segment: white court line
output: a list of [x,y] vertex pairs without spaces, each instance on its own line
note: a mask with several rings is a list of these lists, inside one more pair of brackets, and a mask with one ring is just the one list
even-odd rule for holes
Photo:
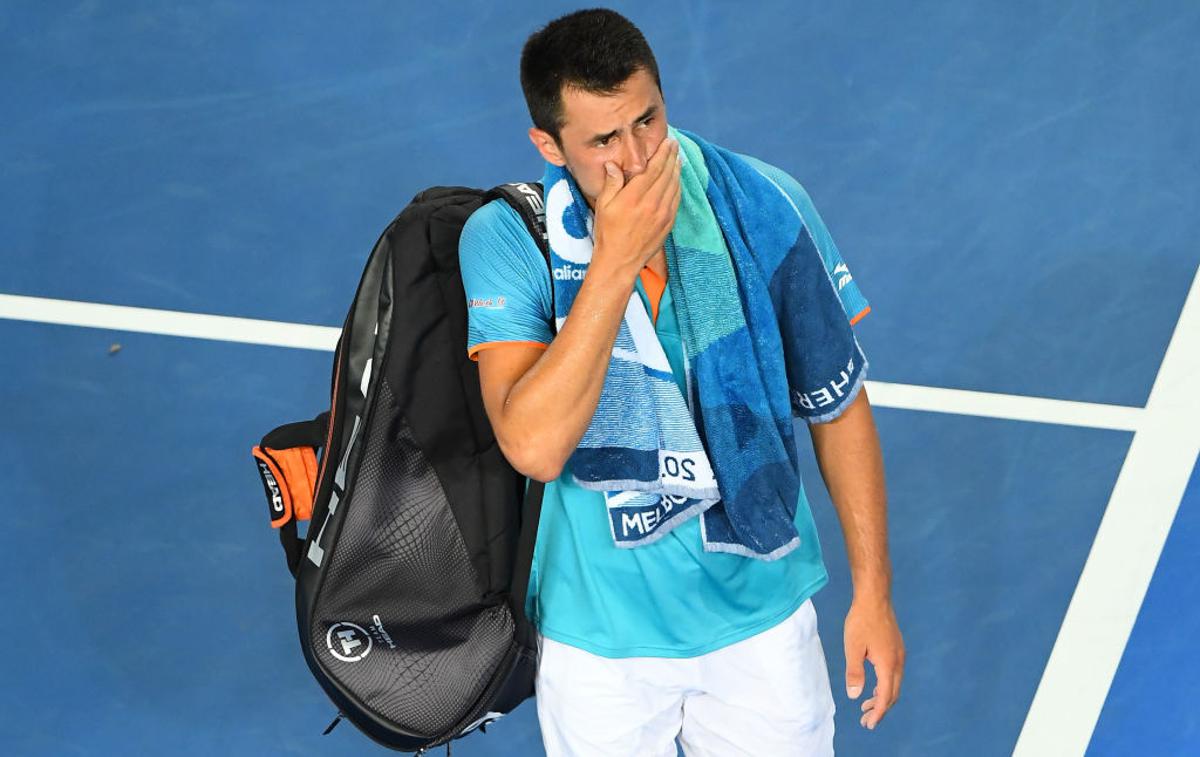
[[333,351],[340,332],[339,328],[233,317],[54,299],[0,294],[0,318],[144,333],[306,349]]
[[[1193,282],[1100,525],[1014,751],[1014,757],[1084,756],[1200,450],[1200,271]],[[1170,696],[1168,681],[1163,682],[1162,696]]]
[[[320,326],[55,299],[0,294],[0,318],[264,345],[333,351],[340,329]],[[1136,429],[1143,412],[1141,408],[872,381],[866,381],[872,405],[895,408],[1128,431]]]
[[1143,413],[1142,408],[975,391],[868,381],[869,398],[872,405],[923,411],[948,413],[995,418],[1116,430],[1133,431],[1139,427]]

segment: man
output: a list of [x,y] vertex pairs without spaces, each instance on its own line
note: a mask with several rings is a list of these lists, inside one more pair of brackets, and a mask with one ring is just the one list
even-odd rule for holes
[[[568,171],[591,212],[591,260],[557,335],[552,300],[555,284],[538,249],[515,213],[500,201],[487,204],[469,219],[460,241],[460,260],[469,309],[469,354],[478,361],[484,404],[501,450],[517,471],[546,484],[527,606],[543,640],[536,688],[538,716],[550,755],[674,755],[676,736],[687,755],[832,754],[834,706],[810,596],[828,581],[803,487],[793,515],[798,546],[771,560],[705,549],[702,517],[689,517],[651,543],[618,547],[606,508],[606,493],[581,486],[569,463],[594,420],[631,296],[640,299],[682,396],[690,397],[686,350],[665,247],[681,205],[681,146],[668,136],[667,113],[655,57],[637,27],[611,10],[586,10],[561,17],[529,37],[521,58],[521,81],[534,125],[528,135],[545,162]],[[891,604],[883,461],[864,388],[809,426],[820,469],[842,523],[855,593],[845,624],[846,694],[856,700],[864,690],[864,660],[872,661],[878,682],[861,706],[863,726],[874,729],[899,694],[905,652]],[[804,222],[851,324],[869,310],[803,189],[788,174],[748,156],[740,156],[784,192]]]

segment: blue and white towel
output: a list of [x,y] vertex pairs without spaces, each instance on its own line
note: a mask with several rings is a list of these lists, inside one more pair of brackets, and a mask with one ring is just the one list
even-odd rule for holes
[[[798,210],[784,191],[738,156],[685,131],[671,128],[668,134],[680,142],[682,198],[676,220],[666,242],[668,281],[685,350],[687,401],[681,395],[648,313],[636,291],[631,296],[614,345],[604,387],[594,417],[567,465],[579,486],[604,492],[614,541],[621,548],[654,542],[689,517],[700,514],[704,549],[770,560],[782,557],[800,544],[793,521],[800,485],[792,418],[797,415],[813,422],[827,420],[850,404],[862,383],[867,366],[829,275]],[[548,163],[543,178],[557,325],[561,330],[588,269],[593,247],[593,214],[567,170]]]

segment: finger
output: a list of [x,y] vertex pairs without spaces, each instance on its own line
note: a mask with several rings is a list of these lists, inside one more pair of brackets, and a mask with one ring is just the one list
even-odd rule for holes
[[847,642],[845,653],[847,664],[845,677],[847,697],[851,699],[857,699],[862,693],[865,679],[864,666],[864,650],[860,647],[853,647]]
[[629,180],[630,185],[636,183],[642,186],[644,191],[649,192],[660,180],[669,166],[673,155],[677,154],[678,142],[669,138],[665,138],[648,161],[645,171]]
[[679,144],[672,140],[660,170],[647,191],[654,194],[659,201],[664,201],[668,198],[673,183],[677,181],[680,170],[681,158]]
[[681,204],[682,194],[682,183],[677,179],[674,184],[674,188],[670,199],[669,224],[669,230],[673,225]]
[[682,156],[676,147],[674,156],[669,159],[663,171],[647,193],[654,194],[658,202],[665,203],[670,202],[674,192],[681,183],[681,174]]
[[860,723],[864,728],[871,729],[875,726],[872,718],[876,718],[876,711],[879,705],[878,691],[876,689],[868,699],[863,703],[862,710],[860,717]]
[[610,201],[624,185],[624,180],[623,173],[612,161],[605,161],[605,167],[606,175],[604,185],[597,199],[597,204],[602,207]]
[[659,144],[654,153],[650,158],[651,163],[658,161],[659,170],[663,170],[669,163],[673,155],[677,153],[679,148],[679,144],[677,140],[668,136],[663,139]]
[[681,198],[681,185],[678,168],[669,168],[663,176],[673,177],[673,181],[660,182],[661,186],[657,186],[648,191],[648,197],[660,210],[662,214],[661,219],[663,226],[662,230],[665,234],[672,228],[678,211]]
[[868,719],[867,728],[873,730],[887,712],[893,702],[894,680],[894,671],[886,668],[881,668],[877,666],[876,671],[877,684],[875,688],[875,697],[877,701]]
[[878,696],[883,699],[884,708],[890,707],[895,700],[895,693],[896,673],[895,668],[876,666],[876,691]]
[[869,730],[873,730],[878,726],[887,710],[886,708],[881,707],[874,708],[869,712],[864,713],[859,720],[863,726]]

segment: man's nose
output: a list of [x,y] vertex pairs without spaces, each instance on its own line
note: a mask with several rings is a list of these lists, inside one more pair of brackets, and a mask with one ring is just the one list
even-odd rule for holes
[[642,153],[642,147],[639,141],[634,139],[627,139],[623,141],[623,151],[622,160],[624,172],[628,178],[638,175],[644,171],[646,167],[646,161]]

